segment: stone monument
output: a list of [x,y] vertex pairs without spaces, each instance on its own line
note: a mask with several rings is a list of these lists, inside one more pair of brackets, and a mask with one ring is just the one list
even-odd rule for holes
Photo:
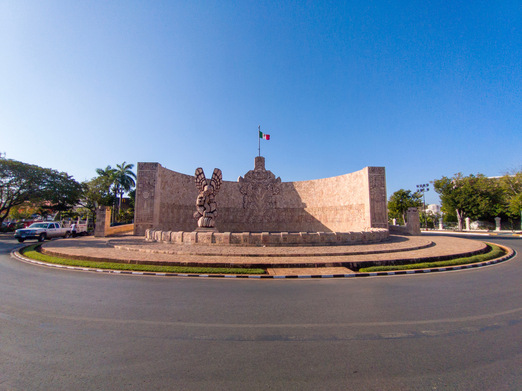
[[196,202],[196,211],[193,215],[196,220],[197,220],[198,228],[207,229],[215,229],[215,219],[217,216],[216,203],[215,198],[219,190],[222,183],[222,173],[220,169],[215,168],[211,180],[206,179],[204,172],[202,168],[197,168],[195,172],[195,184],[198,191],[198,194]]
[[[223,181],[221,171],[217,169],[209,182],[202,169],[196,170],[195,176],[179,173],[163,167],[158,163],[138,163],[134,234],[145,235],[147,231],[152,231],[164,241],[178,240],[197,242],[203,237],[211,242],[222,240],[231,243],[254,243],[259,239],[260,243],[296,243],[329,242],[342,243],[351,238],[353,243],[388,236],[388,226],[385,172],[384,167],[366,167],[358,171],[334,177],[292,182],[285,182],[265,167],[265,157],[256,156],[254,167],[236,181]],[[215,230],[214,232],[197,232],[197,236],[191,235],[196,231]],[[217,192],[220,204],[216,206]],[[196,199],[196,214],[193,208]]]
[[247,172],[244,177],[239,177],[238,181],[240,185],[239,190],[243,197],[243,208],[246,212],[246,222],[253,223],[258,223],[263,221],[268,213],[276,208],[275,196],[281,193],[281,179],[275,176],[272,172],[265,169],[265,158],[261,156],[255,157],[255,169]]

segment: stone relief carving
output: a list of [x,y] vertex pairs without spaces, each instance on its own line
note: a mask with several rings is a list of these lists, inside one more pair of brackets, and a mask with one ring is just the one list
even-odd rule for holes
[[220,169],[215,168],[211,180],[206,179],[204,172],[202,168],[197,168],[195,172],[195,183],[199,193],[196,202],[196,211],[193,216],[198,220],[198,227],[203,228],[215,228],[215,219],[217,216],[216,204],[215,197],[219,191],[222,181],[222,173]]
[[246,218],[248,222],[254,223],[263,221],[266,217],[269,210],[273,210],[276,206],[276,201],[274,196],[280,194],[281,190],[281,181],[280,177],[276,177],[272,172],[265,169],[265,161],[263,157],[256,157],[255,162],[255,169],[247,172],[244,177],[239,177],[238,181],[240,184],[240,191],[243,196],[243,208],[247,210],[247,214]]
[[382,167],[369,167],[369,185],[371,208],[371,226],[376,227],[383,228],[387,227],[387,217],[386,196],[385,169]]
[[136,223],[152,223],[153,217],[153,207],[155,195],[157,168],[157,164],[145,163],[139,163],[139,176],[136,191],[136,197],[139,203],[138,209],[141,212],[136,214]]

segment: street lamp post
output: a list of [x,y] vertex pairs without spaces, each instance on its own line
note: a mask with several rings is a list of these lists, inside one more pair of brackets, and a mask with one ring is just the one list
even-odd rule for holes
[[427,218],[425,200],[425,192],[428,192],[429,190],[429,184],[419,184],[421,185],[417,185],[417,192],[422,192],[423,198],[423,207],[425,218],[425,228],[427,231]]

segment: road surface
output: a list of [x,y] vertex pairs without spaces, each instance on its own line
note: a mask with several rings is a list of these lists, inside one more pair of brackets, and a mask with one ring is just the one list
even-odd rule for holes
[[[14,240],[3,237],[0,241],[0,390],[369,390],[522,390],[522,257],[493,266],[454,272],[353,279],[268,280],[215,279],[112,275],[52,269],[23,263],[9,257],[9,251],[19,245]],[[514,248],[520,254],[522,250],[522,238],[485,238]]]

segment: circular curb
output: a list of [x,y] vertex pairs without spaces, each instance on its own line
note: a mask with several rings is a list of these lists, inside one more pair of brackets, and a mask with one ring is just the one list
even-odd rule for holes
[[483,262],[457,266],[423,269],[405,270],[385,272],[352,273],[348,274],[314,275],[245,275],[223,274],[201,274],[179,273],[126,271],[106,269],[101,269],[54,264],[35,260],[25,257],[19,253],[20,248],[11,251],[11,256],[16,259],[25,262],[42,266],[51,267],[70,270],[96,272],[110,274],[159,276],[164,277],[189,277],[212,278],[249,279],[311,279],[334,278],[353,278],[419,274],[439,272],[453,271],[483,267],[492,265],[506,261],[512,258],[516,255],[516,251],[508,247],[502,246],[494,244],[506,250],[506,254],[502,257]]

